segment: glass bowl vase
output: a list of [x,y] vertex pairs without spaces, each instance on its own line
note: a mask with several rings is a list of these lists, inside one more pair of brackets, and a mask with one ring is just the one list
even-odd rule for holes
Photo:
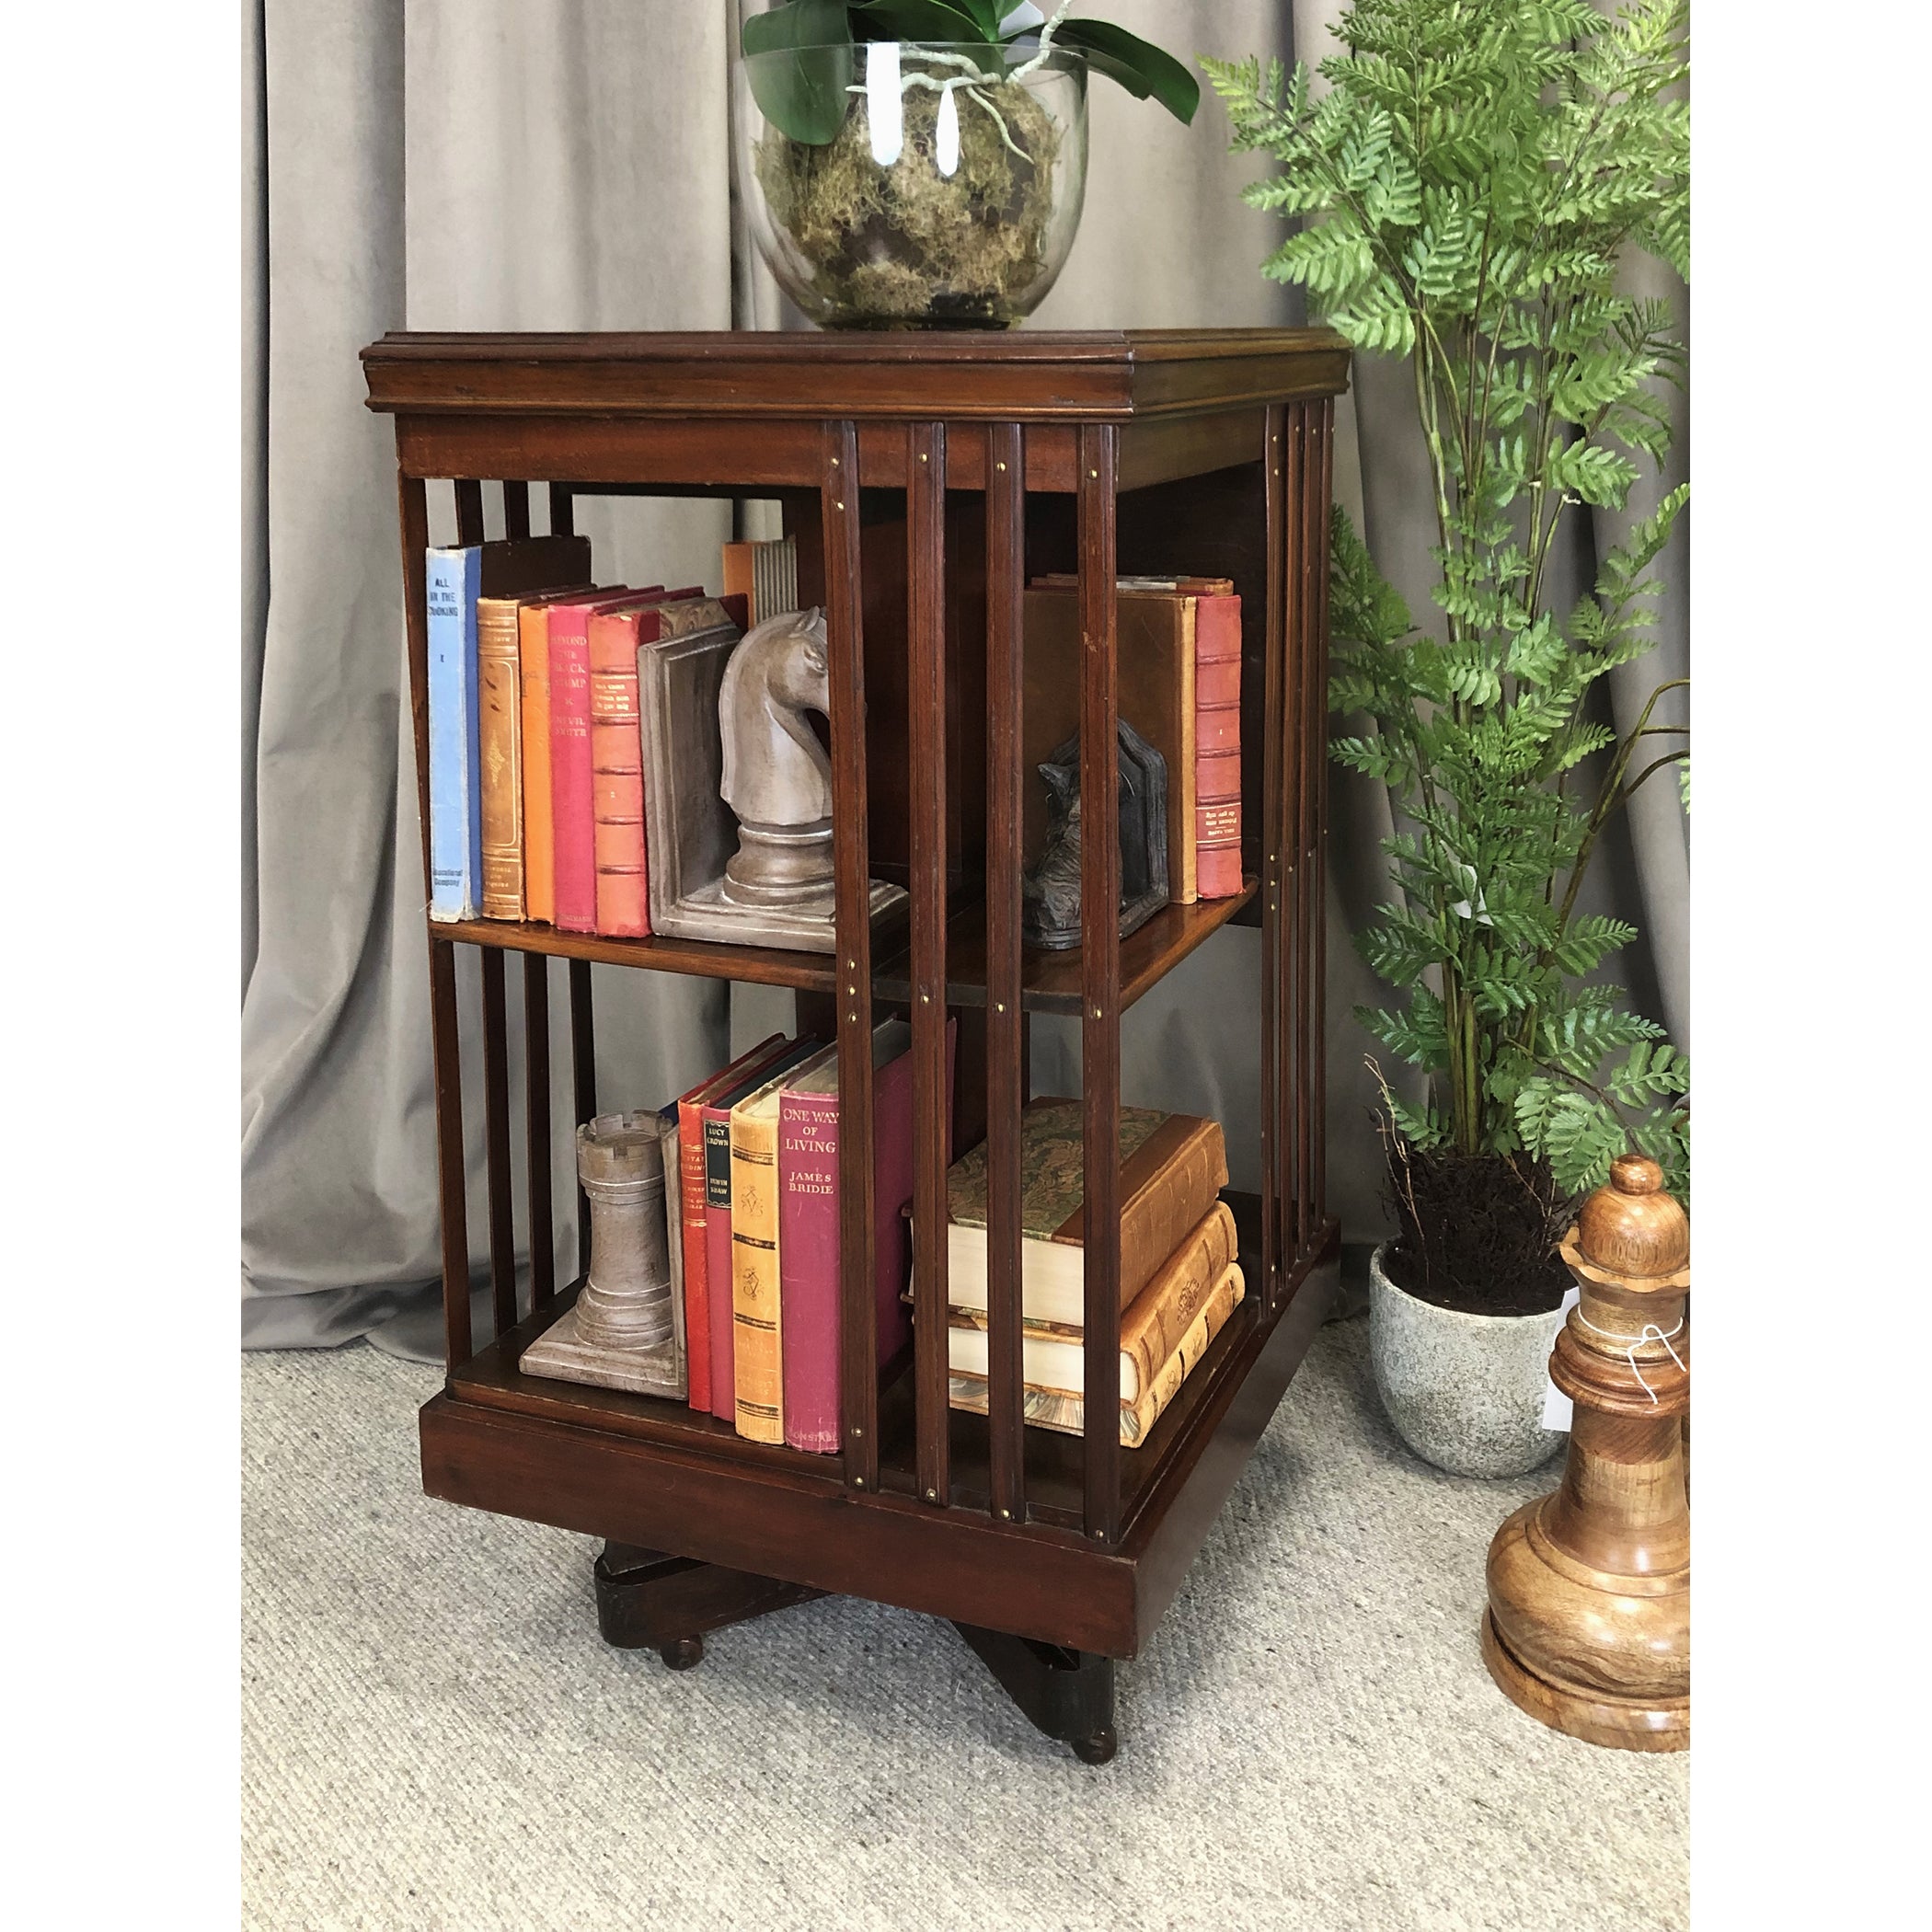
[[760,253],[780,285],[810,320],[831,328],[1006,328],[1029,315],[1047,294],[1068,256],[1081,213],[1087,160],[1087,73],[1084,56],[1052,48],[1044,57],[983,45],[874,42],[763,52],[734,63],[738,121],[735,154],[740,193]]

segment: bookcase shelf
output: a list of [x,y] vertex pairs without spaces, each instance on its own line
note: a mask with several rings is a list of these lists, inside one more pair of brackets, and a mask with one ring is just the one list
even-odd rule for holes
[[[428,869],[426,552],[431,484],[452,489],[459,542],[485,537],[485,483],[500,489],[503,534],[531,533],[533,481],[547,484],[550,530],[569,532],[580,495],[776,496],[797,545],[800,594],[827,614],[837,953],[569,934],[532,923],[428,921],[448,1373],[419,1420],[424,1487],[434,1497],[604,1537],[595,1581],[604,1635],[695,1662],[705,1631],[828,1591],[951,1617],[1037,1725],[1098,1763],[1113,1750],[1112,1661],[1135,1657],[1172,1597],[1292,1377],[1332,1294],[1340,1232],[1325,1206],[1322,1039],[1328,515],[1334,398],[1346,385],[1346,346],[1326,330],[851,335],[389,335],[362,352],[371,408],[394,417],[417,774]],[[839,1454],[756,1444],[685,1405],[523,1374],[521,1354],[575,1299],[552,1281],[555,1144],[598,1110],[592,962],[786,987],[839,1049]],[[1260,1189],[1232,1194],[1248,1294],[1135,1450],[1119,1444],[1121,1023],[1125,1009],[1230,922],[1259,926]],[[1116,575],[1227,576],[1241,597],[1242,890],[1235,898],[1165,907],[1127,940],[1118,937]],[[1083,1121],[1085,1432],[1069,1436],[1023,1425],[1020,1344],[1020,1117],[1029,1092],[1029,1015],[1079,1018]],[[1021,948],[1021,590],[1032,575],[1072,574],[1079,602],[1082,818],[1082,946],[1061,955]],[[900,1361],[875,1360],[871,1029],[889,1012],[907,1014],[913,1037],[913,1342]],[[988,1162],[986,1415],[948,1406],[945,1167],[983,1134]],[[481,960],[483,1127],[494,1340],[473,1345],[464,1061],[455,957],[466,946]],[[514,1187],[507,953],[522,955],[524,1188]],[[550,960],[568,960],[569,1075],[550,1066]],[[907,889],[902,923],[875,932],[866,912],[873,876]],[[947,1019],[958,1020],[956,1098],[948,1117]]]

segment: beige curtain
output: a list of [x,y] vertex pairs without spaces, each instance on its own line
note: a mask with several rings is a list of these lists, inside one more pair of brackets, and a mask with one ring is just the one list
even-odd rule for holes
[[[247,14],[254,56],[244,115],[246,290],[259,357],[244,374],[254,500],[245,535],[243,1337],[249,1346],[319,1345],[362,1334],[408,1352],[440,1353],[436,1194],[420,846],[408,736],[390,424],[364,411],[356,350],[386,328],[700,328],[795,326],[751,253],[730,196],[729,69],[737,10],[729,0],[264,0]],[[1084,222],[1066,271],[1036,321],[1045,328],[1205,326],[1300,322],[1300,300],[1258,273],[1281,229],[1237,200],[1256,164],[1225,153],[1225,116],[1210,98],[1191,129],[1103,84],[1093,88],[1091,163]],[[1127,1098],[1219,1115],[1238,1183],[1257,1176],[1259,935],[1225,930],[1133,1010],[1123,1040]],[[1330,1195],[1351,1238],[1372,1238],[1385,1225],[1354,1005],[1375,992],[1347,938],[1380,894],[1386,797],[1337,774],[1332,820],[1328,1041]],[[746,1032],[789,1021],[786,996],[598,969],[599,1090],[610,1104],[645,1104],[681,1091]],[[1337,490],[1420,615],[1427,511],[1412,404],[1400,369],[1364,363],[1340,416]],[[1635,994],[1685,1041],[1685,831],[1673,789],[1656,784],[1603,858],[1596,894],[1645,929],[1625,969]],[[1338,0],[1115,0],[1109,16],[1183,54],[1321,53]],[[604,578],[714,581],[728,506],[623,501],[581,507]],[[1611,694],[1620,719],[1686,653],[1682,558],[1672,559],[1664,652]],[[1077,1078],[1077,1034],[1039,1021],[1036,1083]],[[472,1254],[483,1255],[481,1124],[469,1110]],[[1566,568],[1587,582],[1595,533],[1579,524]],[[477,1039],[474,978],[463,985],[468,1041]],[[560,1150],[555,1199],[575,1200]]]

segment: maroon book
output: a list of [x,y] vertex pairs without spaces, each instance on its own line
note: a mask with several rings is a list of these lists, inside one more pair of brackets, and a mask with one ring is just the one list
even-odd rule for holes
[[[836,1064],[781,1094],[778,1128],[780,1315],[785,1437],[790,1446],[824,1455],[840,1450],[840,1377],[839,1102]],[[895,1018],[875,1028],[873,1110],[876,1311],[879,1363],[883,1367],[910,1340],[909,1316],[902,1298],[910,1266],[910,1223],[904,1212],[913,1195],[914,1109],[910,1027]],[[947,1114],[950,1121],[957,1020],[947,1030]]]
[[1197,892],[1202,900],[1236,895],[1243,887],[1240,718],[1241,653],[1241,600],[1237,594],[1202,595],[1198,599],[1196,623],[1196,828]]

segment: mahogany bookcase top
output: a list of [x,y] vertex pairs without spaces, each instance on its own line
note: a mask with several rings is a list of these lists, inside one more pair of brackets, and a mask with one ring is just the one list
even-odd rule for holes
[[818,415],[854,419],[1120,420],[1340,394],[1347,385],[1349,351],[1342,338],[1328,329],[1234,328],[1207,330],[598,333],[389,333],[362,351],[372,408],[386,412],[610,411],[690,416]]
[[421,477],[514,477],[696,494],[817,488],[823,477],[823,424],[845,420],[858,429],[861,483],[903,489],[906,479],[905,425],[937,421],[961,431],[944,454],[948,488],[983,490],[986,482],[985,436],[975,425],[1006,422],[1027,426],[1026,489],[1071,493],[1079,479],[1075,441],[1081,424],[1114,423],[1122,433],[1118,487],[1125,490],[1259,458],[1265,408],[1340,395],[1348,385],[1349,349],[1330,329],[1235,329],[1057,332],[390,333],[362,351],[370,408],[395,416],[403,474]]

